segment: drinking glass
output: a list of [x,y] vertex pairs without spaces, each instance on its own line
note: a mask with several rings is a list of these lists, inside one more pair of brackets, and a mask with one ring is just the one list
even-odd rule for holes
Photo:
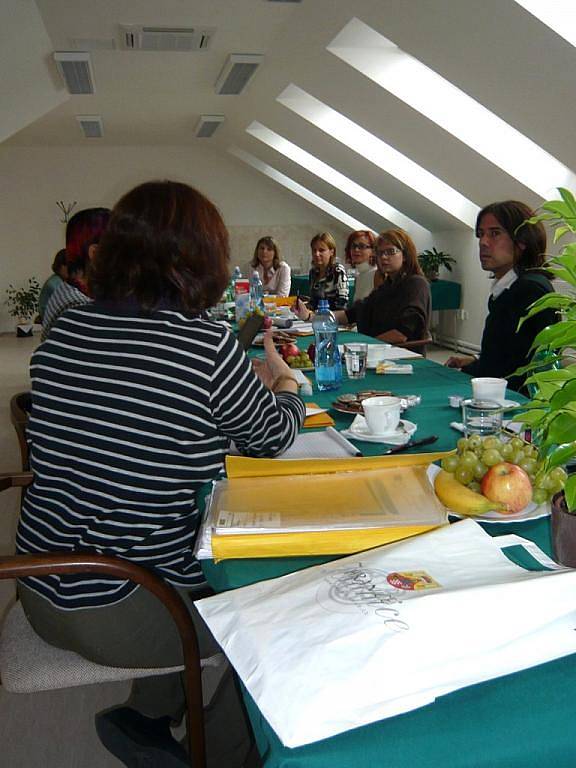
[[463,419],[466,437],[472,434],[478,434],[482,436],[493,435],[500,433],[502,426],[502,420],[503,408],[498,402],[490,400],[467,399],[462,402]]
[[344,356],[348,378],[351,379],[362,379],[366,376],[367,358],[367,353],[368,345],[364,343],[344,344]]

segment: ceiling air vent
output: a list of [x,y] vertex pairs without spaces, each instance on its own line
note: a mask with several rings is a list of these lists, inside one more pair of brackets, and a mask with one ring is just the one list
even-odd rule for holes
[[195,134],[197,138],[210,138],[225,119],[224,115],[201,115],[195,129]]
[[157,26],[124,25],[120,26],[120,47],[125,50],[137,50],[171,52],[186,52],[206,50],[215,31],[215,28],[156,27]]
[[248,83],[261,63],[264,57],[260,54],[231,54],[228,58],[215,84],[215,92],[221,95],[239,95]]
[[57,51],[53,55],[58,69],[70,94],[92,94],[95,92],[93,71],[91,67],[90,54],[86,52],[67,52]]
[[103,134],[103,129],[102,118],[96,115],[92,116],[87,115],[85,116],[75,116],[84,134],[85,138],[102,138]]

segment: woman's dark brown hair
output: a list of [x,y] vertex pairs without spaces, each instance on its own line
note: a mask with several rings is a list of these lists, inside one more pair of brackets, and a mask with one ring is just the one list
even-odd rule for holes
[[95,299],[117,301],[130,300],[146,311],[168,307],[195,313],[214,305],[220,299],[229,279],[229,242],[227,230],[216,207],[198,191],[185,184],[171,181],[155,181],[142,184],[123,196],[113,209],[109,224],[91,268],[89,278],[90,291]]
[[388,229],[379,234],[377,242],[377,248],[384,243],[388,243],[402,251],[403,257],[403,262],[400,274],[401,277],[417,274],[423,275],[418,259],[417,249],[413,241],[407,232],[401,229]]
[[253,257],[250,263],[251,267],[256,268],[260,263],[258,255],[258,250],[261,244],[263,244],[274,250],[273,265],[274,270],[278,269],[281,262],[279,246],[271,236],[264,236],[258,240],[255,248]]
[[542,223],[532,224],[525,223],[527,219],[535,215],[534,211],[527,205],[521,202],[512,200],[488,204],[479,212],[476,222],[476,231],[478,232],[481,220],[486,214],[492,214],[514,242],[514,266],[517,272],[541,267],[547,259],[545,255],[547,240],[546,231]]

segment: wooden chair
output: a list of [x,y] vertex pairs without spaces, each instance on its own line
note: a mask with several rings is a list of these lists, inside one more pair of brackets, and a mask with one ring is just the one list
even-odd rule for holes
[[11,399],[10,404],[10,417],[18,438],[21,458],[21,465],[22,471],[29,471],[29,452],[26,433],[31,407],[31,394],[29,391],[15,394]]
[[[178,629],[182,643],[184,666],[158,669],[122,669],[95,664],[72,652],[56,648],[43,641],[32,629],[18,601],[9,611],[0,634],[0,671],[3,687],[10,692],[28,692],[71,687],[80,685],[172,673],[184,669],[187,699],[187,731],[191,764],[196,768],[206,768],[203,714],[202,672],[197,639],[194,625],[182,599],[175,589],[150,571],[121,558],[88,553],[78,554],[49,553],[40,555],[20,555],[0,557],[0,579],[13,579],[30,576],[43,576],[51,574],[98,573],[132,581],[153,593],[168,609]],[[0,474],[0,491],[13,487],[26,487],[32,480],[32,473]]]

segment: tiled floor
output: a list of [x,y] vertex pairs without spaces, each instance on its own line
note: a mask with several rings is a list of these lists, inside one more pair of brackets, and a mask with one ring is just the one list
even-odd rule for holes
[[[102,748],[96,736],[93,726],[94,713],[125,700],[129,686],[126,682],[27,695],[6,693],[0,686],[0,765],[9,768],[113,768],[121,764]],[[23,339],[8,335],[0,336],[0,358],[2,365],[0,372],[0,471],[19,469],[19,454],[17,440],[9,418],[9,402],[12,394],[29,389],[30,385],[28,369],[30,357],[39,340],[38,336]],[[12,553],[19,497],[17,490],[0,493],[0,554]],[[6,582],[0,582],[0,617],[14,596],[14,587]],[[447,350],[433,347],[429,352],[429,358],[443,363],[451,353]]]

